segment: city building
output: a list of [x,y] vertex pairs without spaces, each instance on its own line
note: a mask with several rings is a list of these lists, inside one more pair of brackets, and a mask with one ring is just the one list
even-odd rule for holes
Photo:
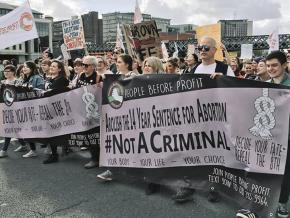
[[161,18],[156,17],[152,17],[152,20],[155,20],[157,27],[160,33],[161,32],[167,32],[167,29],[170,24],[171,19]]
[[[0,60],[9,59],[16,59],[18,63],[22,63],[28,60],[32,60],[40,56],[43,50],[48,48],[52,49],[52,23],[53,18],[48,16],[44,17],[42,13],[35,10],[31,10],[35,19],[36,27],[38,32],[39,38],[27,41],[20,44],[9,47],[5,49],[0,50]],[[0,16],[5,15],[13,10],[19,6],[17,6],[4,3],[0,3]]]
[[64,42],[63,39],[62,22],[66,20],[61,20],[63,21],[57,21],[53,22],[53,53],[55,57],[58,57],[61,53],[61,49],[60,47],[63,43]]
[[83,26],[84,30],[84,34],[86,42],[96,43],[97,44],[103,44],[103,20],[98,18],[98,12],[92,11],[88,13],[83,15],[82,14]]
[[221,23],[221,33],[222,37],[230,37],[247,36],[252,36],[253,30],[253,21],[250,21],[246,19],[242,19],[244,20],[219,20],[218,23]]
[[[117,24],[132,24],[133,22],[134,17],[134,13],[128,13],[112,12],[114,13],[110,13],[104,14],[102,15],[103,23],[103,42],[106,43],[114,43],[116,42]],[[142,14],[143,20],[144,21],[150,21],[151,19],[151,15],[147,14]]]
[[165,32],[172,33],[194,33],[195,31],[195,29],[199,26],[192,24],[181,24],[179,25],[168,25],[167,27],[167,31]]
[[[117,24],[132,24],[134,19],[134,13],[131,12],[129,13],[113,12],[115,13],[110,13],[104,14],[102,15],[103,21],[103,42],[106,43],[115,43],[116,40]],[[167,26],[170,25],[170,19],[151,17],[151,15],[147,14],[142,14],[143,20],[144,21],[149,21],[153,19],[156,21],[157,28],[158,28],[160,32],[166,32],[167,30]]]

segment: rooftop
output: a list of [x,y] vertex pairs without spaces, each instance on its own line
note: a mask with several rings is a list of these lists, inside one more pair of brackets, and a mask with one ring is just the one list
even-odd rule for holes
[[[0,9],[4,9],[13,10],[18,7],[20,6],[17,6],[5,3],[0,3]],[[40,12],[35,10],[31,9],[34,14],[37,14],[41,15],[44,14]]]

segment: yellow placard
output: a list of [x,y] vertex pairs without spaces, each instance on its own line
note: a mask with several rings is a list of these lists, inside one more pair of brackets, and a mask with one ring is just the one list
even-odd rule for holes
[[233,52],[229,52],[229,57],[232,58],[238,57],[238,52],[236,51],[231,51]]
[[220,47],[221,43],[221,24],[219,23],[215,24],[207,25],[197,27],[196,30],[196,36],[199,42],[202,37],[207,36],[211,37],[216,40],[217,44],[217,51],[215,55],[215,59],[221,61],[223,61],[223,56],[222,51]]

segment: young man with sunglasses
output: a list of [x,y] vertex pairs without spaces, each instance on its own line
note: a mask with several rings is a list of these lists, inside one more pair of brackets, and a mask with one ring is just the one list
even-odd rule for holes
[[234,74],[234,73],[230,67],[222,62],[215,60],[214,56],[217,50],[217,47],[216,42],[213,38],[206,36],[200,40],[200,44],[198,45],[198,49],[200,53],[200,58],[202,62],[193,68],[193,73],[204,74],[211,74],[212,79],[213,78],[218,75],[236,76]]

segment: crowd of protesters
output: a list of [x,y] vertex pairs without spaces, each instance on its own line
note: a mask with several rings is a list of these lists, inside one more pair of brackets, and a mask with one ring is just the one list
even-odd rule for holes
[[[210,74],[213,79],[221,75],[236,77],[242,79],[247,79],[286,85],[290,87],[290,52],[275,51],[264,57],[257,57],[247,60],[241,60],[237,57],[231,58],[227,56],[223,62],[215,60],[215,54],[217,50],[217,43],[211,37],[205,37],[200,40],[197,50],[198,55],[194,53],[189,53],[184,59],[184,63],[182,58],[170,58],[167,60],[162,60],[156,57],[148,57],[141,63],[126,54],[118,54],[99,56],[88,56],[76,58],[70,66],[64,61],[55,60],[50,52],[45,52],[42,57],[34,61],[27,61],[22,64],[16,64],[16,60],[3,60],[0,66],[0,75],[1,83],[12,85],[18,84],[44,90],[57,90],[58,92],[83,86],[96,84],[101,86],[107,74],[119,74],[130,78],[146,74]],[[281,195],[277,211],[278,217],[288,217],[288,211],[286,205],[289,196],[290,188],[290,177],[289,173],[290,163],[287,158],[285,174],[282,186]],[[45,145],[48,156],[42,163],[46,164],[54,163],[59,161],[56,140],[49,139]],[[24,139],[18,139],[20,146],[13,151],[18,152],[29,151],[21,157],[26,158],[37,157],[37,152],[35,143],[28,142]],[[173,198],[176,202],[185,202],[192,199],[193,189],[186,187],[179,187]],[[89,151],[91,155],[91,160],[84,167],[88,169],[98,167],[99,161],[99,148],[103,145],[89,146]],[[11,138],[5,138],[4,143],[0,151],[0,158],[8,157],[8,150]],[[114,173],[106,169],[103,173],[97,175],[98,179],[105,181],[112,181]],[[258,217],[255,213],[248,210],[239,210],[236,217]],[[159,190],[160,186],[152,183],[147,183],[146,193],[151,194]],[[219,194],[215,191],[211,191],[208,197],[210,201],[215,202],[219,201]],[[288,158],[290,158],[289,153],[290,149],[288,149]]]

